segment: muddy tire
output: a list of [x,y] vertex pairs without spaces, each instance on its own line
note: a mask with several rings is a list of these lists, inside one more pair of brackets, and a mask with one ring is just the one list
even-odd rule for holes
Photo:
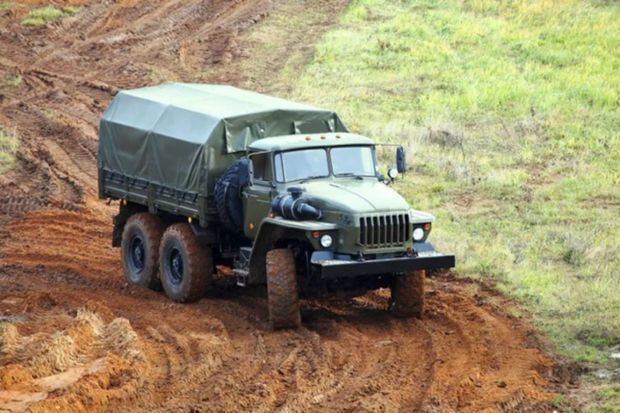
[[425,270],[419,270],[408,273],[396,275],[394,277],[391,288],[390,311],[394,316],[402,318],[410,318],[408,317],[422,318],[424,307],[424,294]]
[[159,252],[160,242],[164,229],[164,225],[160,218],[155,215],[148,213],[138,213],[129,217],[124,227],[121,242],[121,259],[126,279],[131,284],[139,285],[153,289],[160,289],[161,285],[158,272],[159,268]]
[[299,298],[295,260],[293,252],[286,248],[281,249],[275,249],[268,252],[266,258],[266,273],[267,281],[269,316],[273,329],[294,328],[299,327],[301,323]]
[[161,240],[159,257],[161,282],[167,296],[174,301],[182,303],[196,301],[204,295],[211,285],[213,270],[213,259],[211,249],[199,244],[188,224],[184,223],[178,223],[170,226],[166,229]]

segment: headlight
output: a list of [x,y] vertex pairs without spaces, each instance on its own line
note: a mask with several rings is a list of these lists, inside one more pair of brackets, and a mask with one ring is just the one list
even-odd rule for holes
[[424,231],[422,228],[418,227],[419,228],[415,228],[413,232],[413,237],[414,241],[421,241],[424,237]]
[[332,237],[330,235],[326,234],[320,237],[320,243],[323,248],[328,248],[332,245],[333,241]]

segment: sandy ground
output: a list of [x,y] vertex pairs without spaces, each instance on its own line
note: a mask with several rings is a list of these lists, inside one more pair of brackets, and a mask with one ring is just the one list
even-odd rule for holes
[[[317,36],[345,5],[345,1],[325,0],[312,3],[238,0],[187,1],[159,0],[148,2],[125,0],[88,3],[79,15],[39,28],[22,28],[18,22],[33,2],[24,2],[14,9],[0,13],[0,124],[20,138],[17,167],[0,177],[0,321],[0,412],[86,412],[329,411],[518,412],[551,411],[549,403],[560,386],[554,361],[545,354],[531,327],[501,310],[511,304],[491,290],[447,273],[429,280],[428,305],[424,320],[394,320],[385,311],[388,291],[377,291],[355,299],[339,301],[303,301],[303,329],[275,332],[269,330],[264,289],[238,289],[221,273],[215,290],[196,304],[181,305],[170,302],[163,294],[127,285],[122,275],[118,250],[111,248],[111,219],[116,209],[96,199],[97,122],[115,90],[153,83],[160,78],[245,84],[251,78],[266,79],[286,63],[287,49],[310,48]],[[313,7],[323,11],[325,21],[310,21],[283,39],[270,65],[257,65],[264,72],[248,74],[253,45],[244,44],[247,32],[282,12],[299,13]],[[9,86],[2,81],[21,78]]]

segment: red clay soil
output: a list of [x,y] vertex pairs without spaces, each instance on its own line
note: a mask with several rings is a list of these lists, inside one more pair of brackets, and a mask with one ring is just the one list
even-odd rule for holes
[[[423,320],[392,319],[385,311],[388,293],[382,290],[349,300],[303,300],[303,327],[298,330],[273,332],[268,326],[265,293],[262,289],[239,289],[222,273],[213,292],[193,305],[172,304],[163,294],[127,285],[122,274],[118,250],[111,247],[111,219],[116,209],[96,199],[96,159],[98,119],[116,89],[153,83],[153,72],[170,73],[184,81],[210,81],[201,68],[222,65],[222,56],[243,48],[238,36],[278,12],[281,1],[184,1],[150,1],[104,1],[87,4],[78,15],[40,28],[21,27],[18,20],[33,3],[0,13],[0,125],[20,139],[16,166],[0,178],[0,412],[85,412],[328,411],[521,412],[548,411],[555,390],[554,363],[537,345],[530,326],[500,310],[509,301],[472,283],[446,274],[429,280],[427,310]],[[337,16],[345,2],[324,0],[316,3]],[[232,71],[227,80],[234,85],[242,76]],[[6,79],[22,79],[5,84]]]

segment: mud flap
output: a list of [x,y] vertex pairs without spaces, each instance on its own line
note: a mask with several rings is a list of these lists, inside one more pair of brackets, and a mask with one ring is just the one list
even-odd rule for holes
[[122,219],[120,215],[115,215],[113,218],[113,224],[112,243],[112,247],[121,247],[122,234],[126,220],[127,219]]

